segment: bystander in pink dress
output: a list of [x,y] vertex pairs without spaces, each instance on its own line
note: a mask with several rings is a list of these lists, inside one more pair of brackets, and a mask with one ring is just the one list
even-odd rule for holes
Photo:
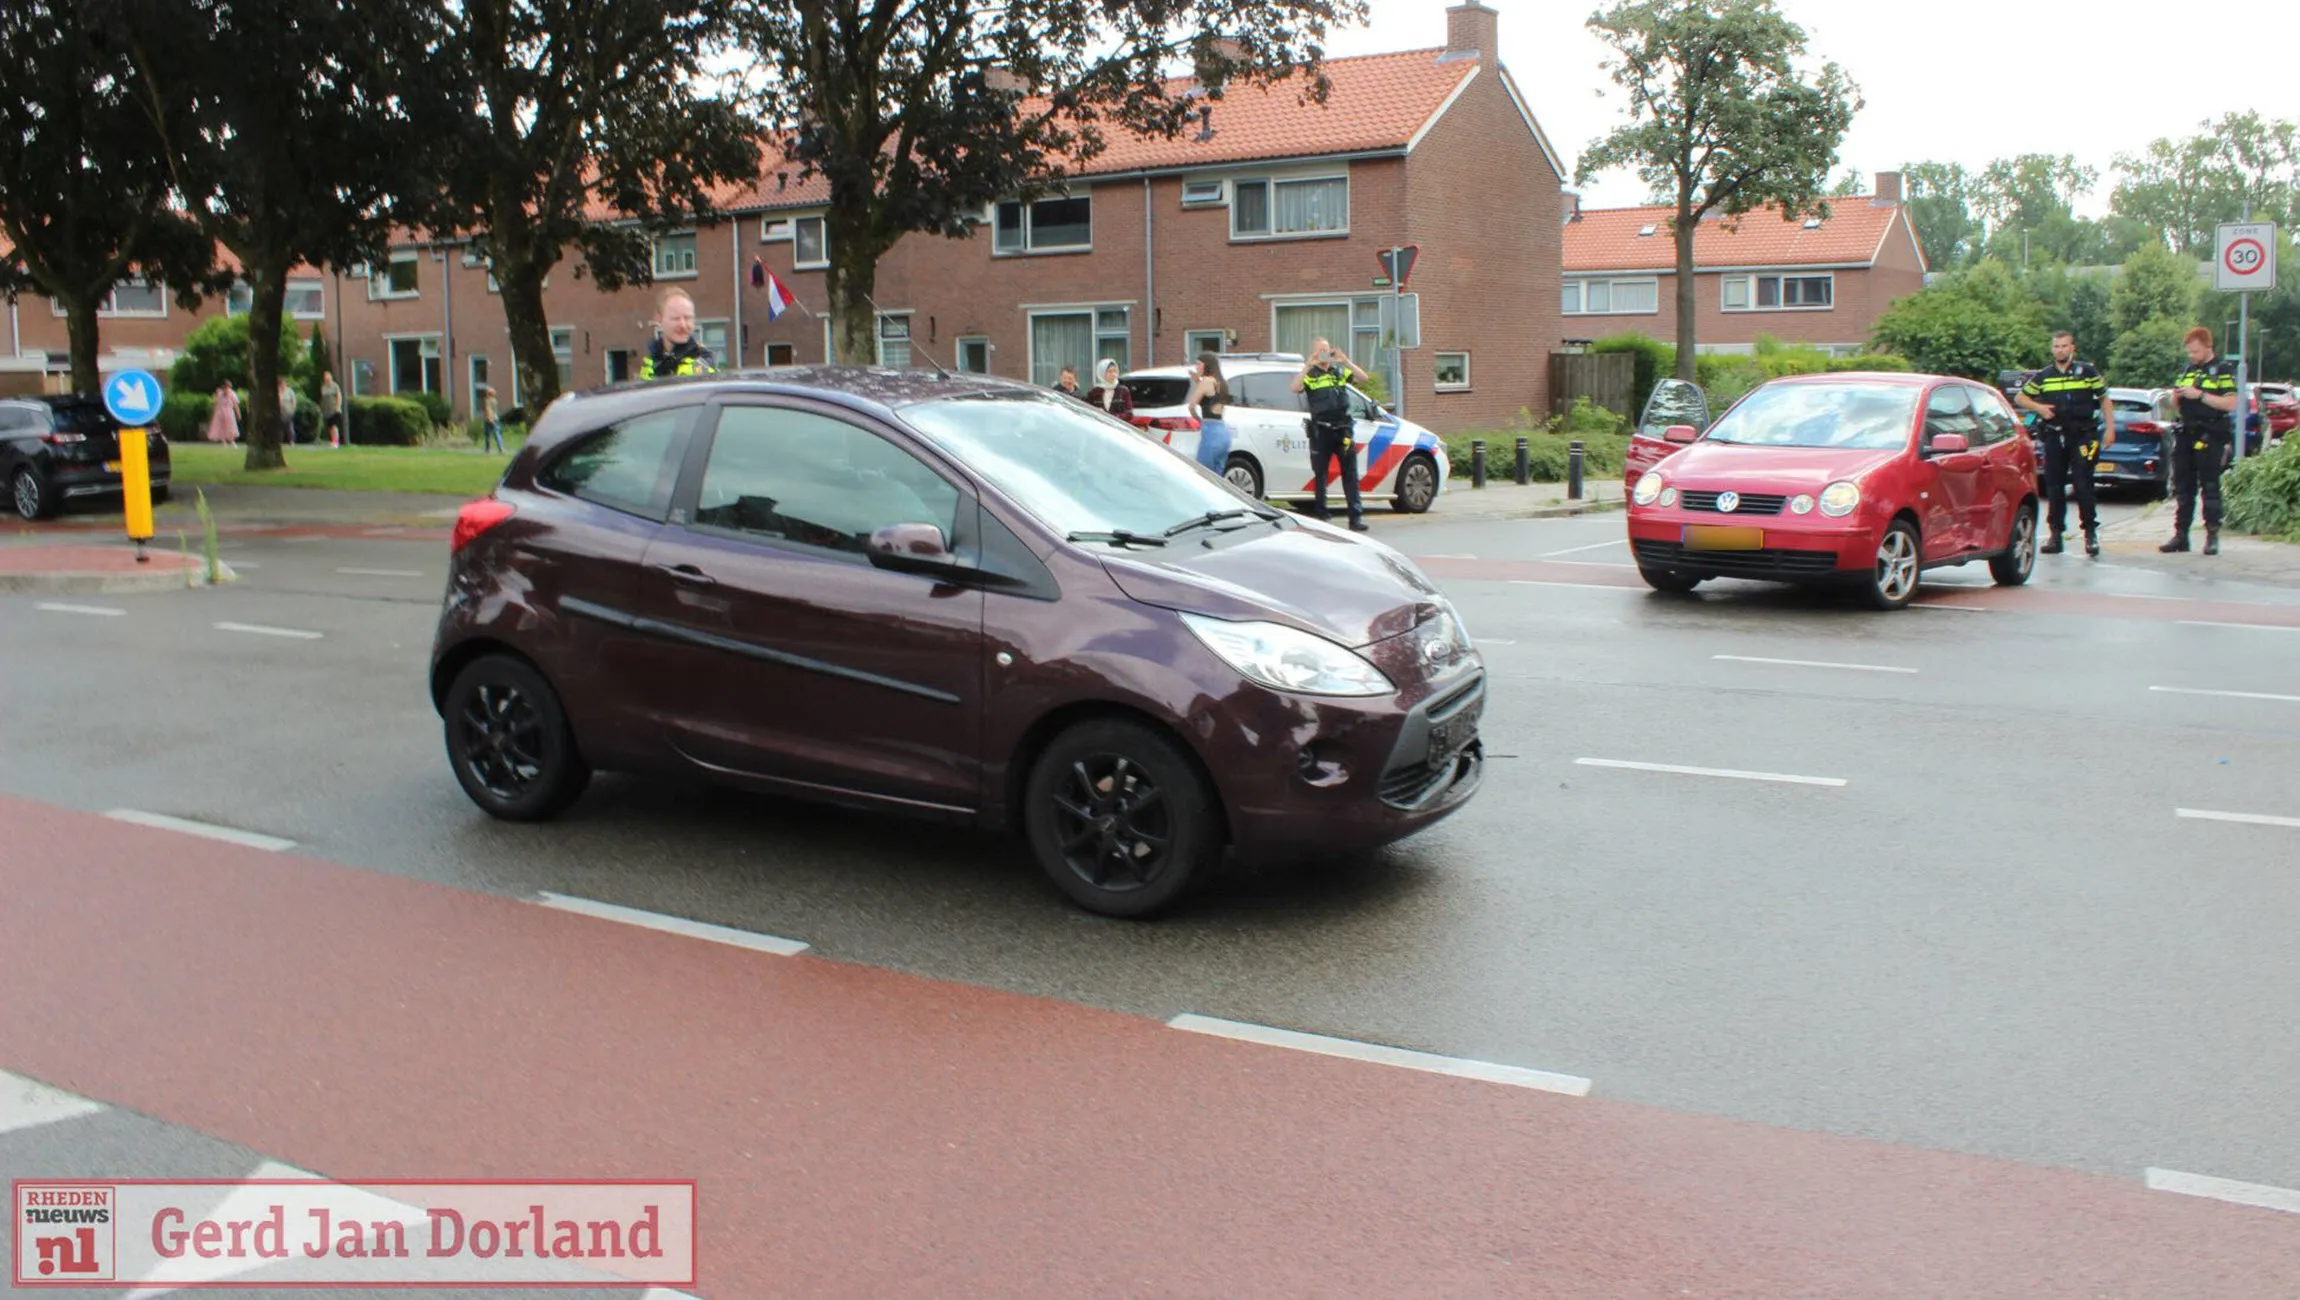
[[239,442],[239,400],[229,383],[219,386],[214,395],[214,404],[206,435],[208,442],[232,444]]

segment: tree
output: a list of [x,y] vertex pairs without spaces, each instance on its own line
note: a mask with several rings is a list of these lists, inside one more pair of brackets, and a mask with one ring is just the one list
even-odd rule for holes
[[1975,251],[1972,246],[1983,229],[1970,210],[1970,181],[1962,165],[1954,163],[1926,162],[1903,164],[1907,213],[1930,268],[1941,272],[1964,264]]
[[2151,319],[2168,318],[2192,323],[2201,283],[2199,263],[2155,245],[2137,251],[2124,265],[2111,294],[2112,326],[2119,337]]
[[[2251,337],[2249,352],[2251,379],[2290,379],[2300,376],[2300,248],[2288,230],[2282,235],[2277,257],[2277,283],[2273,289],[2252,294],[2249,310]],[[2214,328],[2216,335],[2229,335],[2226,323],[2238,319],[2237,295],[2205,291],[2197,314],[2199,322]],[[2231,336],[2219,339],[2223,351],[2232,357],[2239,343]]]
[[1851,198],[1865,196],[1868,192],[1862,173],[1857,169],[1848,169],[1829,190],[1828,196],[1832,198]]
[[[251,315],[237,314],[205,320],[188,335],[170,373],[170,387],[180,393],[206,394],[225,383],[249,391],[258,382],[251,361]],[[292,325],[283,322],[277,331],[274,365],[280,374],[294,373],[305,357],[304,348]]]
[[2156,317],[2118,335],[2110,352],[2106,372],[2109,383],[2119,386],[2156,388],[2169,385],[2173,377],[2187,368],[2188,363],[2184,340],[2189,324],[2167,317]]
[[[738,28],[758,62],[759,99],[782,147],[779,179],[825,178],[829,190],[827,290],[838,360],[866,364],[876,355],[874,296],[877,260],[908,232],[965,237],[987,207],[1046,194],[1106,147],[1108,130],[1169,138],[1214,111],[1228,85],[1266,86],[1297,77],[1304,102],[1323,103],[1322,44],[1335,24],[1364,18],[1364,0],[1102,0],[1098,3],[1011,4],[995,0],[739,0]],[[1195,84],[1165,76],[1178,60],[1195,70]]]
[[560,379],[542,290],[547,276],[573,246],[583,258],[577,270],[607,290],[653,280],[655,238],[708,212],[713,188],[757,177],[758,125],[732,103],[704,92],[703,64],[723,41],[730,9],[725,0],[467,0],[451,9],[433,71],[454,85],[459,120],[434,143],[445,177],[439,200],[425,212],[426,224],[443,235],[470,234],[498,285],[522,392],[537,411],[558,395]]
[[2157,139],[2140,155],[2118,155],[2117,166],[2127,175],[2112,195],[2112,209],[2147,226],[2174,251],[2200,255],[2212,248],[2216,224],[2240,219],[2248,201],[2255,219],[2276,221],[2288,228],[2300,218],[2300,128],[2285,120],[2266,121],[2250,111],[2200,123],[2200,133],[2182,140]]
[[1676,376],[1695,378],[1697,308],[1693,241],[1699,222],[1714,213],[1728,221],[1769,205],[1786,217],[1828,211],[1821,193],[1852,115],[1861,107],[1857,89],[1834,63],[1808,81],[1795,65],[1806,52],[1806,34],[1765,0],[1622,0],[1587,24],[1615,51],[1605,65],[1614,82],[1628,94],[1627,121],[1584,152],[1576,177],[1580,184],[1613,167],[1628,166],[1673,202],[1677,303]]
[[[443,86],[427,73],[431,50],[438,48],[441,7],[430,0],[116,0],[116,28],[132,62],[136,96],[160,143],[175,197],[208,237],[233,252],[252,291],[249,326],[254,338],[270,337],[281,329],[287,274],[299,263],[344,267],[382,255],[397,207],[426,184],[424,143],[443,131]],[[278,396],[279,356],[259,348],[252,358],[253,383],[246,466],[255,470],[284,466]]]
[[127,64],[83,0],[12,0],[0,9],[0,67],[9,68],[7,91],[0,99],[0,210],[0,294],[38,291],[63,310],[67,324],[73,389],[91,395],[99,390],[99,308],[123,279],[134,275],[175,288],[186,301],[208,281],[213,247],[167,208],[168,171],[128,89]]
[[2045,352],[2044,314],[2012,270],[2000,261],[1985,260],[1970,268],[1948,274],[1925,289],[1897,300],[1879,319],[1874,332],[1874,346],[1905,357],[1916,370],[1993,381],[2002,369],[2022,368]]

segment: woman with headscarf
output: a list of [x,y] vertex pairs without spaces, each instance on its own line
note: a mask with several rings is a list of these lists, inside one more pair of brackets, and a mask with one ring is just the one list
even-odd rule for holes
[[1104,359],[1096,369],[1097,384],[1088,395],[1088,403],[1119,419],[1129,419],[1134,408],[1130,390],[1120,383],[1119,363],[1111,359]]
[[1220,368],[1218,354],[1210,350],[1201,353],[1188,407],[1201,423],[1196,458],[1199,463],[1218,475],[1224,474],[1233,436],[1224,419],[1230,394]]

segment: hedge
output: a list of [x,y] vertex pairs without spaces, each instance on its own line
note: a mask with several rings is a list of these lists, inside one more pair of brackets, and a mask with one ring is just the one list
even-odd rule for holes
[[[172,392],[165,397],[158,423],[164,437],[171,442],[204,442],[213,412],[214,397],[206,393],[189,392]],[[293,420],[298,441],[312,442],[319,434],[319,414],[316,404],[299,398]],[[248,415],[243,409],[241,423],[244,438]]]
[[2261,455],[2240,461],[2226,473],[2223,483],[2225,518],[2229,526],[2249,532],[2300,539],[2300,436],[2288,435]]
[[345,400],[351,441],[357,445],[417,446],[434,426],[430,414],[422,402],[402,397],[350,397]]
[[1471,470],[1471,441],[1482,438],[1486,443],[1489,481],[1511,481],[1514,475],[1516,438],[1525,437],[1528,442],[1529,477],[1533,482],[1564,482],[1569,472],[1570,443],[1579,439],[1584,445],[1584,476],[1591,478],[1613,478],[1622,475],[1629,438],[1626,419],[1581,397],[1570,412],[1538,422],[1524,409],[1509,428],[1458,434],[1445,440],[1450,476],[1466,486]]

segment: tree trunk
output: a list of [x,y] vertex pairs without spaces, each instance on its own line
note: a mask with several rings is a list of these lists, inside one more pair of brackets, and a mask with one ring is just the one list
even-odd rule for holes
[[559,373],[543,297],[543,269],[524,256],[509,261],[498,251],[494,267],[509,338],[520,381],[519,397],[530,427],[546,406],[560,394]]
[[1681,202],[1674,235],[1676,262],[1676,378],[1690,382],[1697,380],[1696,319],[1697,289],[1694,259],[1694,239],[1697,228],[1688,204]]
[[286,467],[278,388],[280,380],[280,331],[284,312],[285,266],[268,262],[248,266],[252,296],[249,314],[249,360],[252,386],[246,431],[247,451],[244,467],[252,471]]
[[102,391],[98,360],[99,350],[99,321],[93,300],[63,302],[67,320],[72,391],[84,395],[100,395]]
[[[826,276],[826,288],[832,320],[833,360],[837,364],[876,365],[879,321],[870,300],[875,297],[876,262],[883,249],[870,237],[868,215],[881,200],[869,192],[843,196],[844,186],[834,177],[828,234],[830,263]],[[843,223],[841,214],[851,214]]]

